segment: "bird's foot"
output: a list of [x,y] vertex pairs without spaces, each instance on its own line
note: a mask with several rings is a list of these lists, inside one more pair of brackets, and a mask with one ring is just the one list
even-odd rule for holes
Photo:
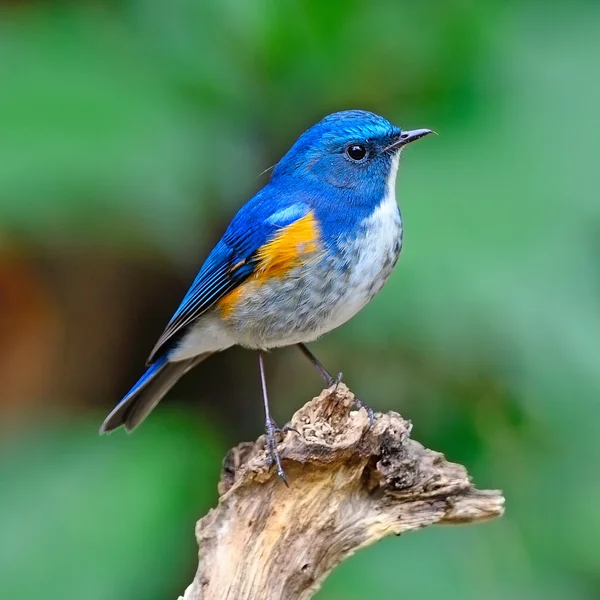
[[299,431],[293,427],[292,426],[290,422],[286,423],[283,427],[279,428],[273,421],[274,433],[279,434],[283,436],[288,432],[291,431],[299,435]]
[[[357,409],[364,408],[367,413],[369,420],[369,428],[374,424],[375,414],[373,409],[365,403],[355,396],[354,399],[354,403]],[[334,391],[336,391],[343,378],[343,374],[340,372],[336,378],[330,377],[326,382],[329,387],[335,386]]]
[[279,428],[272,419],[267,419],[265,425],[267,444],[269,455],[270,466],[276,465],[277,474],[284,483],[289,487],[287,479],[281,463],[281,460],[277,446],[276,434],[283,434],[289,431],[294,431],[298,432],[287,423],[283,428]]
[[328,374],[328,376],[326,380],[326,384],[328,388],[334,386],[335,386],[334,392],[338,390],[337,389],[343,378],[343,373],[339,372],[336,378],[334,378]]
[[373,426],[375,418],[375,414],[373,409],[369,406],[360,400],[359,398],[355,397],[354,402],[358,409],[364,408],[367,413],[369,420],[369,429]]

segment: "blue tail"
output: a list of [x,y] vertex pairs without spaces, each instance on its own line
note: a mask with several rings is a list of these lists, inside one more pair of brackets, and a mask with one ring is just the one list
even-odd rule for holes
[[207,353],[189,359],[175,362],[168,362],[168,354],[160,358],[150,366],[129,392],[113,410],[104,421],[100,429],[100,433],[109,432],[123,425],[126,430],[130,431],[140,424],[156,406],[164,396],[185,373],[211,354]]

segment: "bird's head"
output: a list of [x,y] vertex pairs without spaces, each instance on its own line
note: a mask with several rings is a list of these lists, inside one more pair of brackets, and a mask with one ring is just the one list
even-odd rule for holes
[[338,188],[361,190],[378,189],[386,183],[391,175],[395,176],[399,154],[406,145],[433,132],[428,129],[404,131],[393,125],[381,116],[363,110],[351,110],[331,114],[302,134],[293,146],[277,165],[273,173],[273,179],[302,178]]

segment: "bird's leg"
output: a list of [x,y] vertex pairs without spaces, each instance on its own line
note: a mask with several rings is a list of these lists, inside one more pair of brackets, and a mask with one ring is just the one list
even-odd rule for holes
[[275,438],[275,433],[280,431],[270,415],[270,411],[268,399],[264,366],[263,352],[258,351],[259,366],[264,405],[265,413],[265,427],[267,439],[267,446],[272,464],[276,465],[278,475],[287,486],[288,484],[285,474],[282,467],[280,457],[277,448],[277,442]]
[[342,373],[339,373],[337,378],[334,378],[329,372],[309,349],[302,343],[298,343],[297,346],[303,354],[313,365],[317,371],[321,376],[324,380],[328,388],[335,384],[341,382],[342,377]]
[[[310,350],[302,343],[298,343],[297,346],[305,357],[311,362],[324,380],[327,386],[330,387],[335,384],[336,386],[342,381],[342,375],[341,371],[335,379]],[[374,421],[374,411],[357,397],[355,396],[354,402],[358,408],[364,408],[368,414],[370,426]]]

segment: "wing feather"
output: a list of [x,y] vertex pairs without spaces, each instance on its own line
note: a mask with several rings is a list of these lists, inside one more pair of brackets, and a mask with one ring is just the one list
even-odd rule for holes
[[151,364],[163,348],[187,327],[208,310],[222,297],[235,288],[252,273],[252,268],[243,273],[241,269],[232,270],[227,261],[218,265],[213,269],[202,269],[192,286],[184,298],[181,304],[155,345],[146,363]]
[[225,233],[222,239],[212,251],[169,323],[155,345],[146,363],[152,364],[166,348],[181,336],[187,328],[220,300],[251,276],[257,267],[259,249],[266,244],[284,227],[305,216],[310,209],[305,203],[291,203],[284,207],[278,206],[278,210],[273,210],[274,204],[270,198],[261,198],[260,192],[255,198],[242,208]]

